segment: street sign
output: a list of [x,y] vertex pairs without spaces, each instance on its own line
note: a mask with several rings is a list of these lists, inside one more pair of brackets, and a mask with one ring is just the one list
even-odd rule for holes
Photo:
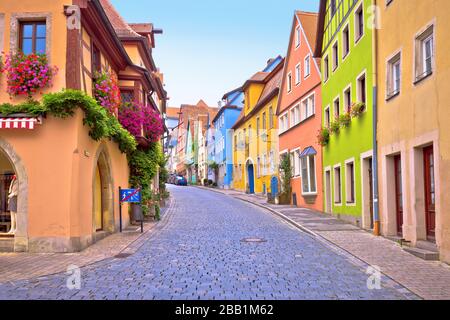
[[141,201],[141,190],[139,189],[120,189],[120,202],[123,203],[140,203]]

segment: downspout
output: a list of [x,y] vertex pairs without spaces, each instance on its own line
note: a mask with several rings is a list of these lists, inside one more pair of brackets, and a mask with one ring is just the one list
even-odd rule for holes
[[373,138],[373,156],[372,160],[373,182],[373,217],[374,225],[373,234],[376,236],[380,236],[380,220],[379,209],[378,166],[378,144],[377,139],[378,105],[378,90],[377,86],[378,82],[378,68],[378,33],[379,21],[377,5],[377,0],[372,0],[373,7],[375,11],[375,23],[372,35],[373,57],[372,56],[373,66]]

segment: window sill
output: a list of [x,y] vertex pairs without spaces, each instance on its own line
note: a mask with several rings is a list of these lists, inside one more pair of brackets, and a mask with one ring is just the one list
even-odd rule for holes
[[426,79],[432,76],[433,75],[433,71],[431,71],[428,73],[417,77],[413,84],[416,85],[420,83]]
[[400,95],[400,91],[399,91],[392,93],[388,94],[385,100],[386,100],[387,103],[389,101]]

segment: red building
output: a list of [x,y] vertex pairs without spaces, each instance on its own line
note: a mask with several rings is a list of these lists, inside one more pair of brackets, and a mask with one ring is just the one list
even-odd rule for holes
[[317,135],[321,125],[321,85],[320,60],[314,58],[318,17],[317,13],[312,13],[297,11],[294,16],[284,70],[277,111],[279,123],[279,149],[280,157],[289,153],[292,169],[292,203],[302,207],[306,207],[318,210],[323,210],[322,179],[322,160],[321,147],[318,143]]

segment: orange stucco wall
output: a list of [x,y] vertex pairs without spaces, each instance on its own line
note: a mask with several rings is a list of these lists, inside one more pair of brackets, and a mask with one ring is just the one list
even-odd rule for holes
[[[23,163],[28,177],[28,237],[31,251],[65,251],[64,247],[69,251],[75,251],[92,243],[95,230],[93,230],[93,177],[100,146],[109,157],[111,174],[114,223],[117,231],[119,221],[118,186],[128,187],[128,170],[126,156],[119,151],[115,143],[108,141],[97,142],[88,137],[88,128],[82,125],[82,111],[78,110],[75,117],[64,120],[51,117],[43,120],[43,124],[38,126],[33,130],[1,130],[0,138],[10,144]],[[124,226],[129,223],[126,206],[124,208]],[[73,240],[77,244],[70,244]],[[80,247],[76,242],[80,240]]]
[[[16,247],[19,241],[21,250],[26,250],[37,252],[67,252],[81,250],[106,234],[119,230],[119,202],[118,187],[128,188],[129,172],[126,155],[121,153],[116,143],[107,140],[96,142],[89,137],[87,127],[83,126],[83,112],[78,110],[75,116],[64,120],[51,117],[44,118],[42,125],[37,125],[34,130],[14,129],[0,130],[0,143],[7,146],[24,168],[25,172],[28,198],[25,205],[19,207],[24,208],[23,212],[18,212],[21,232],[16,233]],[[67,19],[64,13],[64,5],[70,5],[73,1],[51,0],[22,0],[20,1],[2,1],[0,5],[0,41],[0,47],[6,52],[17,49],[14,43],[17,35],[11,27],[14,16],[19,14],[19,19],[43,18],[47,19],[48,38],[47,49],[50,64],[57,66],[59,70],[53,81],[53,86],[42,91],[43,93],[60,91],[66,87],[66,71]],[[106,182],[109,186],[108,211],[112,216],[105,232],[96,232],[93,222],[93,188],[94,174],[100,150],[103,150],[110,173]],[[0,103],[9,102],[17,104],[24,100],[23,96],[10,98],[6,91],[6,78],[3,74],[0,78]],[[86,93],[91,94],[92,81],[89,77],[82,77],[82,89],[86,80]],[[85,67],[90,70],[90,54],[83,50]],[[129,225],[128,208],[124,204],[123,225]],[[83,31],[83,39],[89,44],[90,36]],[[106,66],[110,65],[102,53],[102,65]],[[35,99],[39,100],[40,96],[36,94]]]
[[[323,210],[322,165],[322,147],[317,144],[317,135],[321,125],[321,80],[320,73],[311,49],[315,43],[309,43],[307,38],[297,17],[295,17],[290,38],[290,44],[286,60],[283,82],[280,94],[280,98],[278,114],[279,117],[287,112],[289,119],[289,124],[293,123],[290,113],[290,109],[299,104],[301,105],[302,100],[314,93],[315,97],[315,114],[294,127],[279,135],[279,153],[300,149],[300,152],[306,148],[312,146],[317,151],[316,162],[316,172],[317,196],[313,197],[306,197],[302,196],[302,177],[294,177],[291,182],[292,190],[297,196],[297,205],[301,207],[306,207],[321,211]],[[305,58],[309,55],[310,59],[310,75],[305,78],[304,74],[305,62]],[[295,30],[301,27],[300,40],[300,45],[296,48],[295,41]],[[300,63],[301,76],[299,85],[295,80],[296,67]],[[288,93],[287,80],[287,76],[290,71],[292,78],[292,90]]]

